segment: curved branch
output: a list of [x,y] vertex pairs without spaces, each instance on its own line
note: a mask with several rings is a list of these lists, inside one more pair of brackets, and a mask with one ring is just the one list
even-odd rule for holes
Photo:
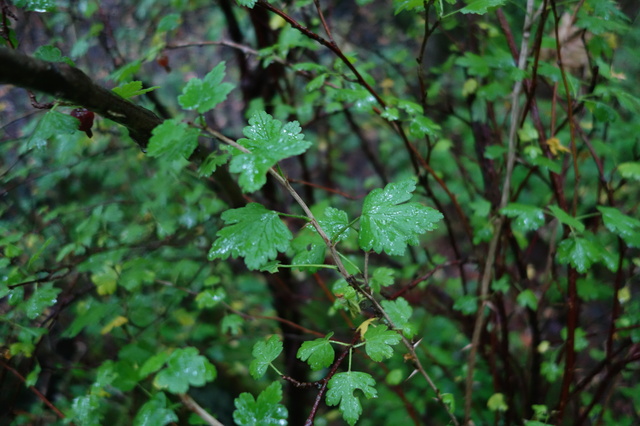
[[130,135],[142,149],[146,148],[153,128],[162,123],[162,119],[150,110],[136,105],[119,96],[113,92],[97,84],[80,69],[61,63],[53,63],[34,58],[12,49],[1,47],[0,52],[0,84],[9,84],[24,88],[49,94],[57,98],[63,99],[88,109],[124,126],[128,129]]

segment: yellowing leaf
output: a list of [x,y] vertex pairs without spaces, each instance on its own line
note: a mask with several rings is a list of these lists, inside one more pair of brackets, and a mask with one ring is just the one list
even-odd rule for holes
[[376,319],[375,317],[364,321],[357,327],[356,332],[360,332],[361,339],[364,339],[364,335],[365,335],[368,329],[369,325],[371,325]]
[[104,335],[110,333],[114,328],[119,327],[127,323],[128,323],[128,319],[126,317],[122,316],[117,316],[111,321],[101,329],[101,334]]
[[554,137],[552,137],[546,141],[547,145],[548,145],[551,152],[554,156],[558,155],[559,152],[564,152],[569,153],[570,151],[569,149],[562,145],[562,144],[558,138]]

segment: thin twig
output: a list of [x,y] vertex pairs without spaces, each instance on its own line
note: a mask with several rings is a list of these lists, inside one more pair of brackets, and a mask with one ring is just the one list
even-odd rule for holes
[[203,408],[194,400],[187,394],[180,394],[179,396],[181,400],[186,407],[197,415],[210,426],[224,426],[224,424],[220,422],[210,414]]
[[[484,320],[484,311],[488,301],[488,295],[498,243],[507,217],[500,215],[495,224],[494,233],[489,248],[484,266],[478,306],[467,365],[467,373],[465,391],[465,423],[470,422],[473,391],[473,376]],[[507,164],[500,204],[500,209],[508,205],[510,194],[511,180],[516,158],[516,141],[520,111],[518,99],[522,90],[522,80],[517,80],[514,85],[511,97],[511,113],[508,145]],[[533,0],[527,0],[526,13],[523,28],[523,36],[518,61],[518,69],[525,70],[527,61],[529,37],[533,12]]]

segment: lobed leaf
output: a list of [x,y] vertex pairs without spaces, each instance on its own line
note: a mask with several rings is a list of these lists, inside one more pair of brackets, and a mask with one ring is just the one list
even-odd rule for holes
[[408,244],[415,245],[419,244],[417,238],[420,234],[436,229],[436,223],[444,217],[436,210],[416,202],[406,202],[412,197],[411,193],[415,190],[415,182],[412,178],[400,182],[387,184],[384,189],[375,189],[365,198],[361,218],[361,227],[359,235],[359,246],[364,250],[372,250],[379,254],[383,251],[393,255],[403,255]]
[[377,392],[374,386],[376,382],[371,375],[361,372],[350,372],[352,371],[335,374],[328,383],[328,391],[326,395],[326,401],[327,405],[334,406],[339,404],[339,408],[344,418],[350,425],[354,425],[359,418],[362,412],[362,408],[359,398],[353,394],[358,389],[362,391],[367,398],[373,398],[377,397]]
[[189,158],[199,143],[197,140],[200,133],[198,129],[192,128],[186,124],[174,119],[166,120],[152,130],[152,134],[147,149],[147,155],[154,157],[165,156],[172,160],[177,160],[183,158]]
[[269,261],[276,258],[278,252],[286,252],[289,248],[292,234],[280,219],[277,213],[272,211],[257,203],[251,203],[244,207],[225,211],[220,217],[228,225],[217,232],[217,238],[214,242],[208,256],[210,260],[216,258],[225,259],[230,256],[234,258],[243,257],[248,268],[253,270],[258,269]]
[[282,400],[282,385],[278,382],[274,382],[258,395],[257,401],[251,394],[245,392],[233,401],[236,409],[233,413],[233,419],[238,426],[273,425],[287,425],[286,421],[288,414],[286,407],[279,402]]
[[202,80],[197,78],[191,79],[183,89],[182,94],[178,98],[179,103],[184,109],[191,110],[196,110],[198,113],[203,114],[211,110],[220,103],[226,100],[227,96],[235,86],[229,82],[221,83],[225,75],[225,63],[223,60],[209,72]]
[[259,341],[254,345],[252,353],[255,359],[251,363],[249,368],[251,374],[254,379],[258,379],[264,375],[270,363],[279,356],[283,349],[283,343],[276,335],[272,335],[267,341]]
[[252,116],[249,122],[250,126],[244,128],[243,133],[247,138],[238,139],[237,143],[251,151],[245,153],[231,147],[233,157],[230,163],[230,171],[240,174],[239,183],[244,192],[254,192],[260,189],[266,182],[266,172],[278,162],[286,158],[304,153],[310,147],[311,143],[305,140],[298,122],[294,121],[284,124],[264,111],[260,111]]
[[401,338],[400,334],[392,330],[388,330],[386,325],[370,326],[364,335],[366,352],[373,361],[379,362],[393,355],[393,350],[391,346],[398,344],[400,342]]
[[204,356],[199,355],[198,350],[192,347],[181,349],[176,349],[168,358],[166,367],[157,374],[154,380],[155,385],[160,388],[165,388],[170,392],[175,394],[186,393],[190,386],[201,386],[215,379],[217,373],[214,365],[209,362]]
[[334,335],[333,331],[323,338],[319,338],[312,341],[303,342],[297,353],[297,358],[308,363],[312,370],[316,371],[329,366],[333,363],[335,356],[335,352],[329,340]]

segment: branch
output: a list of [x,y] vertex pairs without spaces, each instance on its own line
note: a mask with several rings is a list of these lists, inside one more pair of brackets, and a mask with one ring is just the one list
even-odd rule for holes
[[57,98],[63,99],[88,109],[124,126],[128,129],[130,135],[142,149],[146,148],[153,128],[162,123],[161,119],[153,112],[145,108],[135,105],[107,89],[94,83],[92,79],[79,69],[66,64],[48,62],[28,56],[18,51],[2,47],[0,51],[0,84],[9,84],[28,89],[46,93]]

